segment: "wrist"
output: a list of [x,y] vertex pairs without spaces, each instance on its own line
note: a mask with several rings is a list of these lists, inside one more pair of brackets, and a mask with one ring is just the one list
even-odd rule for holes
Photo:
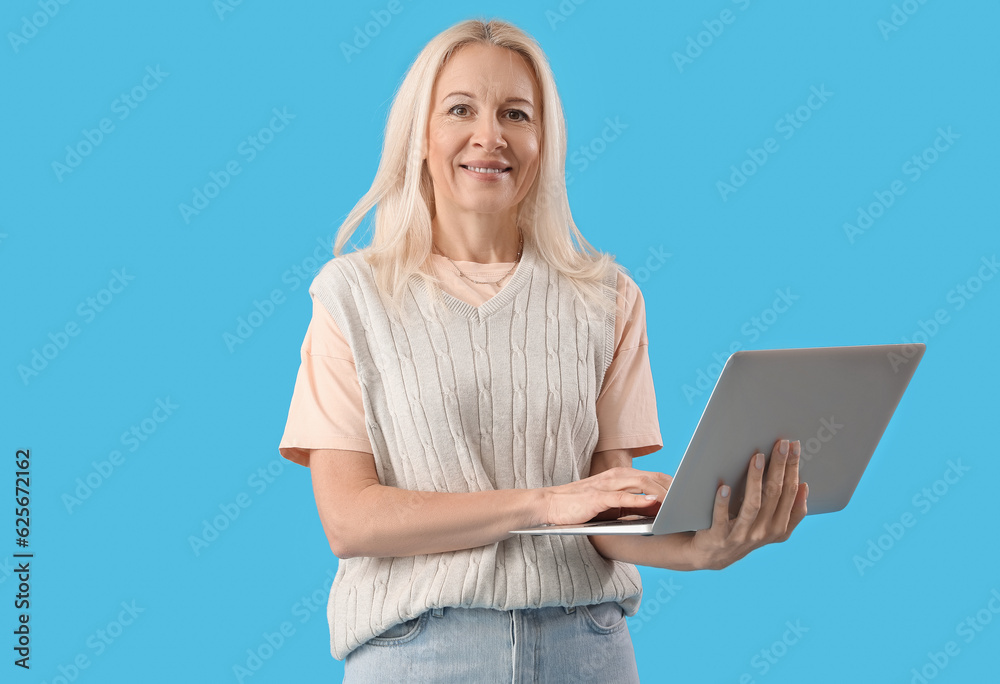
[[718,548],[705,549],[696,547],[694,535],[690,538],[691,552],[691,561],[698,569],[709,570],[721,570],[730,565],[735,560],[731,555]]
[[698,544],[696,537],[699,533],[688,533],[682,545],[682,554],[685,566],[692,570],[721,569],[721,566],[713,553]]
[[552,494],[551,490],[547,487],[526,490],[531,502],[529,507],[530,523],[532,527],[541,525],[549,522],[549,510]]

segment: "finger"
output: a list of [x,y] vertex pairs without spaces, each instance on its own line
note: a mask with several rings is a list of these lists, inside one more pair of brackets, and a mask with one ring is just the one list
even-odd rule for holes
[[654,485],[648,485],[641,489],[632,488],[627,491],[634,493],[651,494],[655,496],[655,500],[643,501],[643,506],[639,508],[624,507],[620,509],[620,516],[635,515],[656,516],[672,481],[672,477],[666,474],[648,471],[638,471],[654,478]]
[[711,529],[719,532],[722,537],[728,535],[730,525],[729,512],[730,499],[731,489],[728,485],[722,484],[717,489],[713,510]]
[[789,440],[779,438],[773,446],[763,485],[763,494],[761,508],[757,518],[760,525],[770,526],[782,491],[786,464],[791,451]]
[[787,540],[796,526],[800,523],[807,513],[808,484],[803,482],[799,484],[790,516],[788,525],[781,541]]
[[652,471],[648,471],[636,470],[635,472],[642,476],[647,484],[644,485],[646,493],[657,494],[660,499],[665,494],[672,481],[672,477],[664,473]]
[[739,539],[747,539],[760,509],[764,461],[764,455],[758,451],[750,460],[744,498],[738,516],[730,531],[730,536]]
[[622,517],[632,515],[653,516],[657,515],[662,504],[660,501],[651,501],[648,506],[641,508],[620,508],[618,517]]
[[646,509],[651,505],[658,503],[657,497],[652,494],[637,494],[623,491],[617,493],[617,503],[610,507],[617,508],[641,508]]
[[790,444],[788,459],[785,466],[785,474],[783,482],[781,495],[774,513],[773,519],[778,533],[784,533],[787,528],[791,511],[798,494],[800,457],[801,449],[800,441],[796,440]]
[[662,501],[672,478],[666,474],[647,471],[642,471],[623,466],[605,471],[610,474],[606,486],[613,489],[623,490],[632,493],[642,493],[652,495],[658,500]]

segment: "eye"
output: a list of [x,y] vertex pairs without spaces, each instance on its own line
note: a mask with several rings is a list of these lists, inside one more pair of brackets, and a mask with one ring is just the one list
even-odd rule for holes
[[455,111],[458,110],[468,110],[468,107],[466,105],[458,104],[449,109],[449,113],[454,113],[458,114],[460,117],[463,114],[459,114]]
[[509,110],[507,114],[517,114],[519,117],[511,120],[518,121],[526,121],[530,120],[526,113],[520,110],[513,109],[515,110]]

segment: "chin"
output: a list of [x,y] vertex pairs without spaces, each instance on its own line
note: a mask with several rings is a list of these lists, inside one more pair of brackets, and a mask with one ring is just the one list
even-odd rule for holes
[[498,213],[506,211],[517,206],[517,203],[511,198],[504,197],[504,198],[487,199],[483,198],[468,198],[461,206],[467,211],[479,213]]
[[483,205],[471,204],[466,207],[468,212],[483,214],[500,214],[509,211],[517,206],[512,204],[493,205],[495,204]]

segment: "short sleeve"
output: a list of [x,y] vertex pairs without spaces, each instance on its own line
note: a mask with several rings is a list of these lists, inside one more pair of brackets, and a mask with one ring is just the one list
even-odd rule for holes
[[618,299],[624,302],[624,311],[616,317],[614,340],[615,348],[612,360],[606,372],[603,385],[597,400],[597,409],[599,436],[595,452],[617,449],[632,449],[634,457],[648,454],[662,448],[653,382],[649,358],[644,299],[636,283],[624,273],[618,273]]
[[312,316],[301,349],[301,361],[296,378],[285,429],[279,444],[279,453],[287,459],[301,465],[309,466],[309,449],[336,449],[374,453],[367,432],[360,385],[350,346],[331,315],[314,295]]

